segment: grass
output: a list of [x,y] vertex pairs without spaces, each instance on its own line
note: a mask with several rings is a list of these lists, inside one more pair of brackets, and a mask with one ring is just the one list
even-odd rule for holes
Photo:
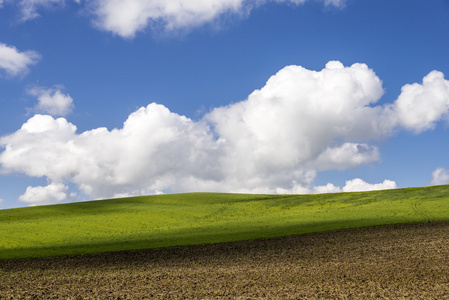
[[429,187],[354,193],[346,193],[311,195],[264,195],[200,193],[147,196],[66,204],[0,210],[0,259],[58,256],[142,249],[248,240],[380,225],[449,220],[449,185]]

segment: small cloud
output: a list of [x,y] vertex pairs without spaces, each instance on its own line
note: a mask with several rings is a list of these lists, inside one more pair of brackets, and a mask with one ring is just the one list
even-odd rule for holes
[[49,114],[53,116],[65,116],[71,113],[74,107],[73,103],[73,99],[68,94],[64,94],[58,89],[54,89],[50,88],[48,89],[40,87],[35,87],[28,90],[28,94],[32,95],[37,97],[38,103],[34,108],[34,111],[41,113],[45,113]]
[[424,131],[433,129],[437,122],[445,118],[449,117],[449,81],[444,79],[444,73],[437,71],[432,71],[423,78],[423,84],[414,83],[403,86],[400,95],[394,104],[393,109],[397,117],[398,123],[406,129],[419,133]]
[[359,178],[356,178],[352,180],[346,181],[346,185],[342,188],[344,192],[349,192],[370,191],[377,190],[396,189],[397,187],[396,182],[394,181],[389,180],[385,180],[381,183],[375,184],[370,184],[366,182]]
[[327,185],[323,186],[315,186],[313,189],[313,193],[317,194],[328,193],[338,193],[342,191],[340,187],[333,185],[335,184],[329,183]]
[[437,168],[432,174],[432,179],[431,184],[434,185],[440,185],[449,184],[449,172],[443,168]]
[[37,63],[41,56],[37,52],[31,51],[19,52],[15,47],[0,43],[0,70],[3,70],[7,75],[12,76],[16,76],[22,74],[28,73],[28,67]]
[[345,6],[345,4],[346,0],[325,0],[324,2],[325,6],[331,6],[331,5],[336,7],[341,8]]
[[60,203],[68,197],[67,193],[68,187],[61,183],[51,183],[50,185],[44,186],[40,186],[34,187],[28,186],[25,193],[19,197],[19,201],[25,202],[31,205],[36,205],[55,204]]

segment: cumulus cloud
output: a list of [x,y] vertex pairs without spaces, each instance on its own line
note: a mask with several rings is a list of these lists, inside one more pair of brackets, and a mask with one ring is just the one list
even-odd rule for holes
[[129,116],[122,129],[116,129],[109,131],[105,128],[99,128],[79,134],[76,133],[76,127],[63,118],[56,119],[47,115],[36,115],[30,119],[14,134],[1,138],[0,144],[5,145],[5,150],[1,155],[1,163],[4,169],[37,177],[45,176],[52,182],[60,182],[67,179],[76,183],[83,192],[95,198],[110,197],[120,193],[125,193],[130,195],[152,193],[159,190],[181,186],[191,178],[199,181],[216,180],[220,173],[215,165],[214,156],[219,152],[211,135],[205,125],[196,123],[185,117],[172,113],[162,105],[151,104],[147,107],[142,108]]
[[57,204],[67,199],[68,195],[67,196],[68,187],[61,183],[52,183],[44,187],[40,186],[34,187],[28,186],[25,193],[19,197],[20,201],[28,203],[32,205]]
[[385,180],[381,183],[375,184],[370,184],[366,182],[359,178],[357,178],[352,180],[346,181],[346,183],[342,190],[345,192],[356,192],[365,191],[380,190],[393,189],[397,188],[396,182],[389,180]]
[[28,94],[37,97],[38,102],[34,109],[34,111],[41,113],[45,113],[54,116],[65,116],[71,113],[74,107],[73,103],[73,99],[67,94],[63,94],[60,89],[47,88],[39,87],[34,87],[28,90]]
[[416,83],[405,85],[402,89],[401,94],[395,103],[393,107],[398,119],[399,124],[405,128],[418,133],[435,127],[436,122],[444,118],[448,118],[449,114],[449,81],[445,80],[443,72],[433,71],[423,78],[423,84]]
[[[123,37],[132,37],[138,32],[150,26],[170,31],[190,28],[212,22],[222,17],[230,14],[235,15],[245,15],[249,13],[251,9],[257,6],[270,1],[250,0],[220,0],[212,1],[202,0],[198,1],[186,0],[130,0],[126,1],[114,0],[95,0],[93,7],[97,26],[105,30],[110,31]],[[324,0],[325,5],[342,6],[344,1],[340,0]],[[296,4],[303,4],[307,0],[270,0],[276,2],[286,2]]]
[[[433,126],[427,126],[429,118],[422,118],[408,126],[402,121],[408,112],[413,115],[414,110],[398,110],[404,93],[392,104],[376,105],[383,92],[382,83],[375,73],[364,64],[354,64],[346,68],[339,62],[331,61],[320,71],[308,70],[299,66],[287,66],[271,77],[264,87],[251,93],[246,100],[214,109],[198,122],[170,111],[164,106],[153,103],[132,113],[120,128],[111,130],[100,128],[78,133],[76,126],[65,119],[44,115],[34,115],[16,132],[0,138],[0,146],[5,149],[0,154],[1,172],[16,172],[35,177],[45,177],[51,183],[71,182],[91,198],[105,198],[123,195],[136,195],[166,192],[209,191],[271,193],[315,193],[396,188],[396,182],[388,180],[378,184],[369,184],[360,179],[349,180],[343,188],[331,184],[315,187],[313,182],[318,172],[326,170],[342,170],[376,162],[381,158],[375,141],[387,138],[399,130],[430,130]],[[427,78],[422,85],[428,90],[427,105],[421,109],[432,110],[441,99],[433,89],[439,89],[440,85],[426,86]],[[435,125],[448,112],[442,112],[439,116],[430,118]],[[439,82],[447,83],[439,74]]]
[[364,163],[372,162],[378,159],[377,148],[369,145],[353,142],[359,139],[368,139],[384,135],[387,130],[381,130],[379,115],[382,111],[370,105],[378,100],[383,93],[381,82],[374,72],[363,64],[356,64],[346,68],[340,62],[329,62],[324,69],[319,72],[307,70],[299,66],[290,66],[286,67],[270,78],[263,88],[255,91],[244,101],[224,107],[216,108],[206,117],[214,126],[216,132],[234,151],[228,151],[230,157],[227,165],[246,170],[252,168],[248,163],[254,164],[253,168],[257,166],[266,166],[283,169],[287,166],[306,164],[309,168],[332,169],[343,169]]
[[28,67],[37,63],[41,56],[37,52],[31,51],[19,52],[15,47],[0,43],[0,70],[2,70],[7,74],[11,76],[19,75],[28,72]]
[[449,172],[443,168],[437,168],[432,174],[432,179],[431,184],[434,185],[440,185],[449,184]]

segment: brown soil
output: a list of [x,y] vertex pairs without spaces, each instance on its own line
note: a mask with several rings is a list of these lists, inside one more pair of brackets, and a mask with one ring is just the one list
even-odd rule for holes
[[0,261],[0,299],[41,299],[45,298],[72,299],[305,299],[325,298],[330,299],[355,299],[378,298],[411,299],[449,299],[449,222],[389,226],[350,230],[267,240],[149,250],[60,258]]

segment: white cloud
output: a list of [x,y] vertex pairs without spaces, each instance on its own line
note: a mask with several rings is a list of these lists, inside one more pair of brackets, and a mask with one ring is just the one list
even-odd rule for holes
[[[215,23],[230,16],[247,16],[252,9],[268,2],[289,3],[300,5],[311,0],[195,0],[92,0],[85,2],[94,16],[94,22],[99,28],[127,38],[132,37],[138,32],[150,27],[157,30],[162,30],[170,32],[189,29],[209,23]],[[65,6],[66,0],[0,0],[0,9],[3,2],[17,5],[22,13],[22,21],[30,20],[39,16],[39,10]],[[344,7],[345,0],[320,0],[326,6]],[[80,5],[81,0],[72,0]]]
[[[215,21],[226,15],[245,15],[249,13],[251,9],[270,0],[263,1],[257,0],[216,0],[214,1],[204,0],[130,0],[126,1],[116,0],[95,0],[93,10],[97,18],[96,25],[105,30],[110,31],[123,37],[133,37],[137,32],[142,30],[149,26],[170,31],[187,29]],[[330,5],[341,7],[344,1],[340,0],[324,0],[326,6]],[[307,0],[271,0],[277,2],[287,2],[297,4],[303,4]]]
[[[63,118],[57,118],[47,115],[34,115],[18,131],[0,138],[0,147],[5,148],[0,154],[1,172],[16,172],[35,177],[45,177],[51,182],[71,182],[91,198],[105,198],[123,195],[137,195],[165,192],[210,191],[273,193],[314,193],[395,188],[395,182],[387,180],[378,184],[369,184],[359,179],[349,180],[343,189],[332,184],[314,187],[313,182],[318,171],[347,169],[375,162],[380,159],[378,148],[370,143],[380,138],[387,138],[397,130],[423,127],[417,121],[413,127],[404,126],[399,120],[407,115],[407,110],[399,111],[397,102],[387,105],[375,105],[383,93],[381,81],[372,70],[362,63],[346,67],[332,60],[322,71],[313,71],[297,66],[286,67],[270,78],[264,87],[255,91],[244,101],[214,109],[198,122],[169,111],[166,107],[153,103],[131,114],[121,128],[110,130],[99,128],[77,134],[75,126]],[[433,109],[440,98],[432,96],[427,98],[429,110]],[[426,86],[431,96],[433,91],[431,86]]]
[[273,172],[307,166],[312,169],[343,169],[378,160],[379,155],[376,147],[351,141],[374,138],[386,132],[379,132],[380,109],[369,106],[378,100],[383,92],[380,79],[366,65],[358,64],[345,68],[340,62],[329,62],[321,72],[307,70],[299,66],[290,66],[286,67],[270,78],[262,89],[254,91],[247,100],[225,107],[216,108],[206,117],[214,126],[216,132],[229,148],[226,165],[230,173],[244,174],[253,169],[255,174],[263,174],[265,169]]
[[95,10],[97,17],[97,25],[103,29],[117,34],[123,37],[131,37],[137,32],[147,27],[150,23],[154,26],[160,26],[168,30],[174,30],[197,26],[213,20],[219,15],[227,12],[236,13],[242,9],[243,4],[243,0],[224,0],[214,1],[200,0],[196,1],[186,0],[131,0],[127,1],[113,0],[97,0]]
[[359,178],[357,178],[350,180],[346,181],[345,186],[342,188],[334,185],[330,183],[324,186],[316,186],[309,192],[317,194],[323,193],[330,193],[349,192],[370,191],[377,190],[396,189],[397,185],[395,181],[385,180],[381,183],[373,184],[368,183]]
[[317,169],[346,169],[352,167],[377,161],[380,159],[380,155],[376,146],[366,144],[354,143],[345,143],[341,145],[334,147],[329,147],[321,153],[313,164]]
[[449,184],[449,172],[443,168],[437,168],[432,174],[432,179],[431,184],[434,185],[440,185]]
[[399,124],[405,128],[413,131],[417,133],[434,128],[437,121],[449,117],[449,81],[444,79],[444,74],[437,71],[433,71],[423,78],[423,84],[416,83],[405,85],[402,89],[401,94],[393,107],[398,119]]
[[137,194],[151,193],[169,188],[175,189],[190,178],[201,181],[213,180],[220,176],[214,157],[219,152],[205,124],[196,123],[185,117],[172,113],[165,107],[155,104],[151,104],[129,116],[122,129],[116,129],[109,131],[105,128],[99,128],[76,135],[76,127],[62,118],[56,119],[47,115],[36,115],[30,119],[14,134],[1,138],[0,142],[6,149],[0,156],[1,163],[4,169],[37,177],[46,176],[51,182],[60,182],[66,179],[75,182],[82,191],[96,198],[111,197],[118,193]]
[[67,94],[63,94],[60,89],[45,88],[39,87],[35,87],[28,90],[29,94],[37,97],[38,102],[34,109],[36,112],[49,114],[53,116],[65,116],[71,113],[74,107],[73,103],[73,99]]
[[34,187],[28,186],[25,193],[19,197],[20,201],[28,203],[32,205],[57,204],[67,199],[68,195],[67,196],[68,187],[61,183],[52,183],[44,187],[40,186]]
[[13,76],[19,75],[28,72],[28,66],[38,63],[37,62],[40,58],[39,54],[33,51],[28,51],[22,52],[18,51],[15,47],[6,45],[0,42],[0,70],[3,69],[8,75]]
[[[285,189],[279,188],[274,191],[275,193],[284,194],[312,194],[335,193],[346,192],[367,191],[393,189],[397,188],[396,182],[389,180],[385,180],[381,183],[373,184],[367,183],[361,179],[357,178],[355,179],[346,181],[346,185],[342,188],[331,183],[321,186],[316,186],[309,184],[308,186],[300,185],[295,185],[290,189]],[[261,190],[260,193],[267,193],[267,191]],[[269,191],[268,193],[273,193],[273,191]],[[251,190],[247,192],[255,192]]]
[[370,184],[366,182],[359,178],[357,178],[352,180],[346,181],[346,185],[342,188],[344,192],[349,192],[370,191],[377,190],[396,189],[397,187],[396,182],[389,180],[385,180],[381,183],[375,184]]
[[309,192],[312,193],[317,194],[328,193],[338,193],[342,191],[340,187],[333,185],[335,184],[329,183],[327,185],[323,186],[317,186],[313,187],[313,190]]

